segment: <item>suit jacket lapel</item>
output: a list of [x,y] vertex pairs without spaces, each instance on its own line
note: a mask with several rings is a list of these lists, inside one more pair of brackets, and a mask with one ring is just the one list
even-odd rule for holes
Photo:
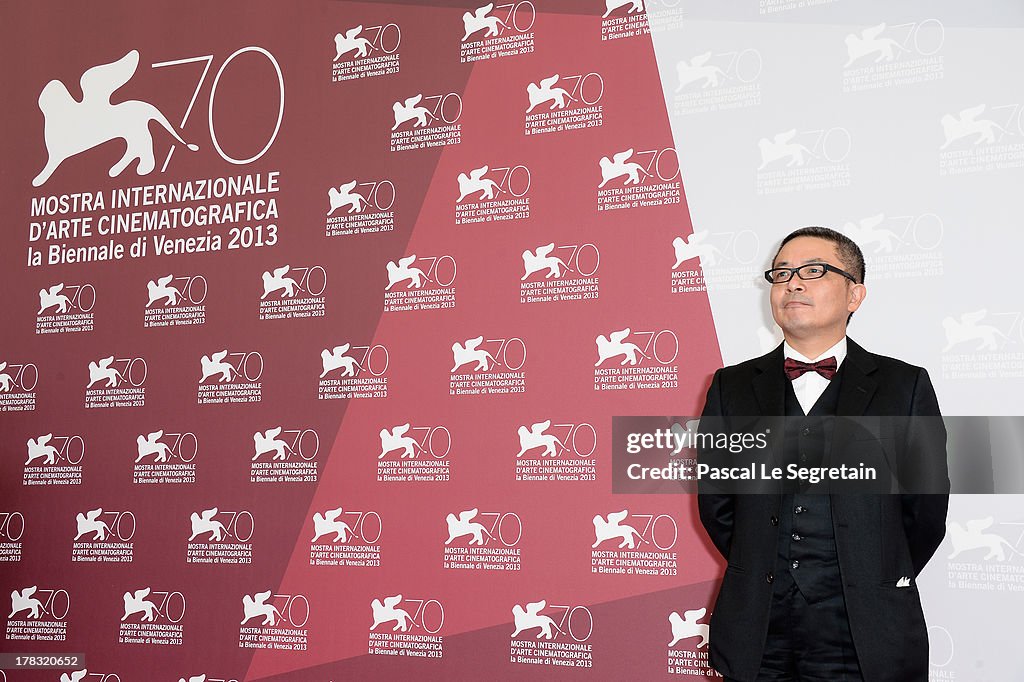
[[[848,442],[853,430],[853,423],[841,417],[863,417],[878,386],[878,382],[872,375],[878,367],[869,353],[848,337],[847,342],[847,355],[843,364],[843,372],[837,404],[835,426],[829,446],[828,461],[831,466],[835,464],[834,456],[837,444]],[[833,521],[833,531],[838,539],[844,526],[848,528],[855,525],[855,520],[864,514],[866,497],[859,495],[832,494],[830,498]],[[856,565],[860,559],[859,550],[837,541],[837,548],[841,568]]]
[[863,416],[877,388],[877,382],[871,375],[877,367],[870,354],[848,337],[847,342],[847,356],[844,361],[843,377],[841,382],[836,411],[836,416]]
[[757,360],[756,365],[758,372],[751,381],[757,411],[750,416],[760,416],[759,428],[770,428],[773,432],[768,438],[771,466],[782,466],[785,430],[784,422],[785,408],[785,385],[786,379],[783,368],[783,346],[781,342],[775,349]]
[[[829,446],[828,460],[830,465],[836,465],[835,456],[837,445],[850,443],[855,428],[859,423],[856,418],[866,416],[870,402],[878,387],[878,382],[874,377],[877,366],[870,354],[848,337],[847,356],[843,364],[843,372],[837,404],[835,425]],[[834,513],[838,505],[840,515],[856,496],[840,495],[832,497]],[[894,471],[892,462],[886,454],[889,470]],[[843,419],[848,416],[854,419]]]
[[758,359],[756,366],[760,373],[755,375],[753,382],[753,388],[760,415],[765,416],[783,416],[785,412],[785,375],[783,369],[783,345],[781,344],[772,351]]

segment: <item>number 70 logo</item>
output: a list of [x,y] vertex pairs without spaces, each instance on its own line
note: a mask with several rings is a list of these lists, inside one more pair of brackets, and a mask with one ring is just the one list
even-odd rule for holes
[[[208,113],[207,120],[210,137],[214,147],[221,158],[232,164],[241,165],[252,163],[266,154],[278,136],[283,118],[285,102],[285,89],[282,71],[276,58],[266,49],[256,46],[247,46],[237,50],[223,61],[213,78],[209,93]],[[248,53],[260,55],[268,60],[275,71],[278,93],[278,110],[273,132],[259,151],[253,155],[245,158],[236,158],[224,150],[218,136],[214,117],[217,89],[229,66],[240,56]],[[197,81],[179,126],[184,129],[191,115],[197,99],[205,83],[214,59],[212,54],[153,63],[152,69],[165,68],[195,63],[205,64]],[[161,172],[165,172],[176,147],[173,143],[162,165]],[[252,87],[266,87],[253,84]]]

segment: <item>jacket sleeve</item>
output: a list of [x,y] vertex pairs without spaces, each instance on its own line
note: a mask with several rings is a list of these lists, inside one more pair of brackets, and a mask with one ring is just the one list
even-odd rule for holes
[[[732,538],[735,504],[735,495],[715,492],[707,482],[698,481],[698,508],[701,521],[712,542],[724,558],[728,558]],[[702,423],[706,417],[718,418],[724,416],[721,398],[721,370],[717,370],[710,385],[701,417]],[[702,448],[698,450],[698,462],[705,462],[714,457],[714,453]],[[717,424],[722,423],[720,419],[710,420]]]
[[911,491],[902,495],[902,519],[915,572],[920,573],[939,546],[945,535],[945,526],[950,486],[947,461],[946,432],[932,384],[926,370],[919,369],[911,401],[911,407],[899,477],[904,489]]

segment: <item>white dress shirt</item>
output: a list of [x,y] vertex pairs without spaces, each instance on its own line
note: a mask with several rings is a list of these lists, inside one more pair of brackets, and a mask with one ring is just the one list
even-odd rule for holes
[[[828,386],[830,381],[815,371],[809,371],[791,381],[793,389],[805,415],[808,414]],[[810,363],[833,356],[837,359],[837,370],[844,360],[847,353],[847,339],[844,335],[836,344],[815,358],[808,358],[794,349],[785,340],[783,346],[784,357]]]

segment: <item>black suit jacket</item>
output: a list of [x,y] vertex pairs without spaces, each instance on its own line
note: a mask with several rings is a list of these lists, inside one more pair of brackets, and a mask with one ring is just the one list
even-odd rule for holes
[[[946,460],[945,435],[936,398],[926,370],[895,359],[871,354],[849,339],[835,415],[858,417],[934,417],[926,420],[894,419],[881,435],[885,451],[897,452],[901,479],[916,481],[941,494],[837,494],[830,496],[836,545],[850,627],[865,682],[926,682],[928,665],[928,639],[915,578],[944,538],[949,485]],[[698,484],[698,505],[701,520],[716,548],[728,562],[710,623],[711,662],[721,674],[747,682],[757,677],[767,632],[778,539],[778,526],[770,521],[780,513],[781,494],[723,494]],[[718,370],[712,379],[702,416],[727,418],[784,415],[785,379],[782,344],[762,357]],[[896,586],[902,577],[912,578],[909,588]],[[832,443],[845,438],[837,430]]]

